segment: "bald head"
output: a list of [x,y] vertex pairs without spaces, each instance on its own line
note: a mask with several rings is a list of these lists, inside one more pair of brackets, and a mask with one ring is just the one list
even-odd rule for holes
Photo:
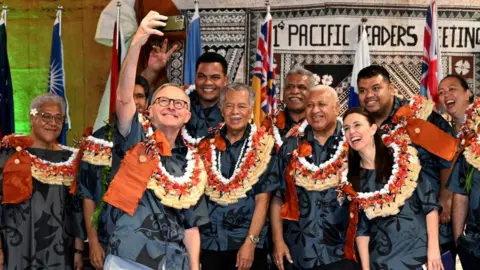
[[325,85],[317,85],[310,89],[310,90],[307,95],[307,101],[312,95],[312,93],[319,92],[321,92],[330,97],[334,103],[338,104],[339,99],[336,90],[329,86]]
[[168,84],[168,83],[161,86],[151,95],[151,100],[150,98],[149,105],[150,105],[159,97],[166,97],[172,99],[180,99],[186,101],[188,105],[188,110],[190,107],[190,99],[183,89],[178,86],[174,84]]

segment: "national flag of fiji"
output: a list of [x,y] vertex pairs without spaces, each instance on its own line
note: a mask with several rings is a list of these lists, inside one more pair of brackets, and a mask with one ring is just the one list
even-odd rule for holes
[[252,82],[252,87],[256,94],[256,98],[254,112],[254,120],[256,124],[260,124],[266,114],[273,114],[276,108],[276,96],[275,73],[275,68],[272,38],[272,18],[270,12],[267,12],[264,23],[261,26],[259,36],[256,56],[256,60]]
[[438,47],[437,22],[437,8],[436,1],[432,0],[428,8],[424,33],[424,53],[422,59],[422,69],[420,90],[420,94],[434,101],[438,106],[438,85],[442,77],[441,62],[441,55]]
[[12,134],[15,130],[14,121],[14,112],[13,93],[11,76],[8,57],[7,48],[6,18],[6,14],[7,10],[6,9],[2,11],[0,22],[0,138],[6,135]]
[[71,129],[71,123],[69,113],[69,107],[67,98],[66,94],[65,83],[64,61],[63,56],[63,47],[61,37],[61,10],[58,10],[56,16],[53,29],[52,43],[51,52],[50,65],[50,69],[48,85],[48,92],[53,93],[61,97],[65,100],[66,104],[66,119],[64,123],[62,132],[57,140],[62,144],[66,144],[66,132]]
[[358,93],[358,89],[357,82],[358,74],[362,69],[371,65],[369,48],[368,41],[368,36],[366,32],[364,26],[363,28],[361,36],[359,41],[357,47],[355,55],[355,60],[352,73],[351,81],[351,85],[349,93],[349,99],[348,108],[360,106]]
[[202,47],[200,25],[200,18],[198,8],[198,0],[195,3],[195,11],[188,29],[186,44],[185,68],[184,83],[186,85],[191,85],[195,84],[196,62],[202,53]]

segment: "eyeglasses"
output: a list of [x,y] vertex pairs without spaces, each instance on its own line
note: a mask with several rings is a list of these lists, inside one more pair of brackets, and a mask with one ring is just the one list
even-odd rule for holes
[[51,113],[40,112],[40,113],[36,114],[40,116],[42,121],[46,123],[50,123],[53,120],[55,124],[57,124],[58,125],[63,123],[65,119],[65,116],[59,115],[60,114],[55,115],[49,114]]
[[188,110],[188,104],[186,101],[179,99],[172,99],[165,97],[159,97],[152,103],[157,104],[161,105],[159,106],[165,107],[169,106],[170,103],[173,102],[173,105],[175,109],[180,109],[187,108]]

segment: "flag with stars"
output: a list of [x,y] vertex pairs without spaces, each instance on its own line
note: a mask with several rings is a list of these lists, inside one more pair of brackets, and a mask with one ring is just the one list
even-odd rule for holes
[[57,10],[56,19],[54,23],[52,41],[50,64],[50,68],[48,86],[48,92],[53,93],[61,97],[65,100],[66,106],[66,119],[63,126],[62,132],[57,140],[62,144],[66,145],[66,132],[71,129],[71,125],[69,113],[69,108],[68,101],[66,96],[65,81],[65,77],[63,55],[63,47],[61,37],[61,10]]

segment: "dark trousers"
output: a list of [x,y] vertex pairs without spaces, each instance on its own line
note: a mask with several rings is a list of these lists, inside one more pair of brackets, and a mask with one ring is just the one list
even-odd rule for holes
[[[216,251],[202,250],[200,255],[200,259],[202,270],[237,270],[236,263],[238,250]],[[267,255],[267,251],[256,247],[254,256],[254,260],[250,270],[268,270]]]
[[361,266],[353,261],[345,259],[331,264],[311,268],[308,270],[361,270]]
[[448,251],[450,251],[451,254],[454,262],[456,261],[457,251],[457,247],[455,247],[455,245],[453,241],[451,242],[440,245],[441,253],[442,254],[443,254]]
[[478,270],[480,267],[480,258],[474,256],[460,246],[458,246],[457,249],[458,255],[459,255],[463,270]]
[[[345,259],[340,261],[326,265],[319,266],[311,268],[305,269],[306,270],[361,270],[361,266],[360,264],[350,260]],[[284,262],[285,269],[289,269],[294,270],[301,269],[289,264],[285,259]]]

